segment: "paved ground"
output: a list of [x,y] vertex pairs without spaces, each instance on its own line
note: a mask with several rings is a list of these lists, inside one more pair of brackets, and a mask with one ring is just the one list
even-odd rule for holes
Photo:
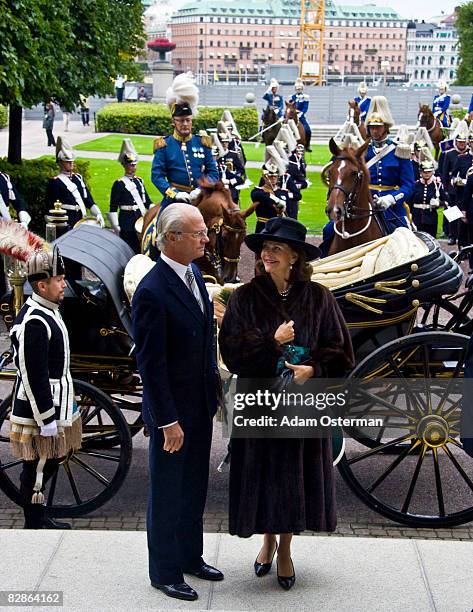
[[[259,579],[254,576],[253,563],[260,545],[256,538],[241,539],[222,534],[205,534],[205,559],[225,572],[224,582],[213,583],[186,576],[187,581],[200,593],[198,601],[190,603],[170,599],[151,587],[148,581],[145,533],[89,531],[56,532],[38,531],[0,531],[2,546],[2,570],[0,574],[0,598],[3,591],[26,591],[24,597],[49,590],[63,592],[63,610],[148,611],[175,609],[199,611],[206,610],[285,612],[296,610],[303,612],[378,612],[388,610],[392,612],[465,612],[471,610],[473,599],[473,582],[471,578],[471,545],[463,542],[446,542],[336,538],[322,537],[316,540],[299,535],[293,541],[293,557],[296,575],[295,587],[286,593],[277,584],[275,566],[267,576]],[[50,611],[50,607],[20,607],[14,609]]]

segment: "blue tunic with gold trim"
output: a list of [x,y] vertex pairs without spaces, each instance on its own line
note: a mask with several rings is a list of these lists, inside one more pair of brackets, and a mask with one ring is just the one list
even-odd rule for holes
[[151,174],[152,181],[164,197],[161,204],[162,208],[173,202],[177,193],[181,191],[190,192],[198,187],[198,180],[205,176],[210,180],[215,182],[219,180],[219,175],[216,163],[212,156],[210,142],[206,143],[206,137],[193,135],[186,139],[181,139],[176,133],[172,135],[157,139]]

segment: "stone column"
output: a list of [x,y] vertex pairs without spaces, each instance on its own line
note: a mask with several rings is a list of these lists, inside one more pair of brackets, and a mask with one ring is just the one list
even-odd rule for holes
[[174,69],[171,63],[164,61],[155,61],[152,67],[153,89],[153,95],[152,102],[165,102],[166,94],[167,89],[171,86],[174,76]]

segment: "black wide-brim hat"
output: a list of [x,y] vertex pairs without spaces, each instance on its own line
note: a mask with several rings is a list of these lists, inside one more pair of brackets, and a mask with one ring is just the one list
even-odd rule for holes
[[249,249],[256,253],[261,252],[264,241],[271,241],[284,243],[295,248],[302,249],[305,253],[307,261],[311,261],[320,257],[321,253],[320,248],[305,241],[307,232],[306,228],[303,224],[296,220],[288,217],[276,217],[268,220],[262,232],[249,235],[245,238],[245,242]]

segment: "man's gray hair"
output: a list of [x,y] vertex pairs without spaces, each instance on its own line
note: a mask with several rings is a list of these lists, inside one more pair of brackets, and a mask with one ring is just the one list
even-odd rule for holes
[[162,246],[166,244],[166,234],[172,231],[176,232],[181,231],[187,214],[189,211],[189,204],[181,203],[174,203],[167,206],[161,214],[160,214],[157,226],[157,232],[156,245],[158,249],[162,250]]

